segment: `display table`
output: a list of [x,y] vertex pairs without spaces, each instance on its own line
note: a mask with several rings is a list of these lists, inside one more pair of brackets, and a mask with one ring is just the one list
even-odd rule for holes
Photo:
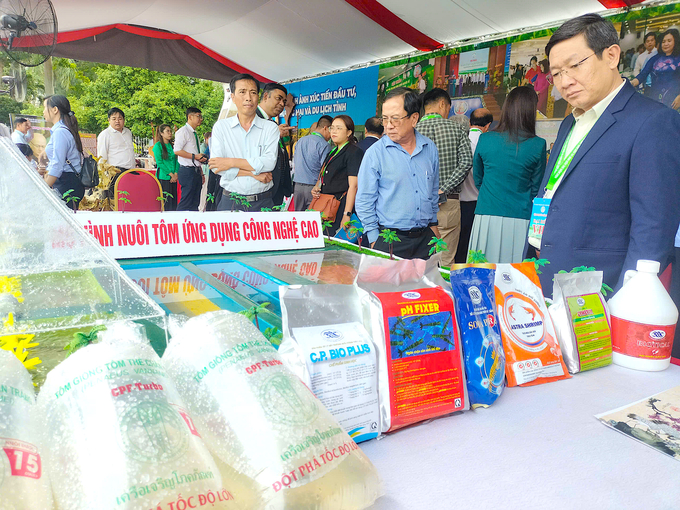
[[663,509],[680,508],[680,462],[602,424],[594,415],[620,407],[680,384],[680,367],[672,366],[664,372],[641,372],[613,366],[578,374],[571,379],[527,388],[506,388],[499,400],[490,408],[467,412],[398,431],[380,440],[360,444],[383,478],[385,494],[372,508],[386,510],[491,509],[623,509],[636,508]]

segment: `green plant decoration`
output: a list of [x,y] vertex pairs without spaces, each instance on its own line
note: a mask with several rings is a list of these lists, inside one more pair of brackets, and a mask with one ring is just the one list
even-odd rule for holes
[[259,210],[262,212],[272,212],[272,209],[270,208],[266,208],[264,207]]
[[323,220],[322,223],[322,229],[326,234],[328,239],[330,240],[331,236],[328,230],[329,229],[333,227],[333,222],[327,220]]
[[263,334],[277,349],[280,345],[282,340],[282,332],[277,329],[279,328],[274,327],[266,328]]
[[233,213],[237,204],[244,206],[246,209],[250,208],[251,204],[250,203],[246,198],[246,197],[240,194],[231,192],[229,197],[232,201],[232,206],[231,210]]
[[245,316],[250,320],[254,320],[256,326],[259,331],[259,322],[257,316],[261,313],[268,311],[267,308],[271,303],[269,302],[264,302],[260,304],[253,306],[248,309],[243,310],[239,313]]
[[364,229],[364,228],[357,226],[361,224],[356,220],[351,220],[348,224],[350,227],[348,233],[352,236],[357,236],[357,243],[360,247],[361,245]]
[[443,239],[434,237],[431,241],[427,244],[432,246],[429,251],[429,255],[431,256],[436,253],[438,253],[447,250],[447,243]]
[[489,263],[484,253],[480,250],[476,251],[471,249],[468,254],[467,263],[476,264]]
[[97,338],[98,332],[106,329],[106,326],[100,325],[92,328],[89,333],[86,334],[81,332],[77,332],[73,335],[73,339],[63,349],[68,351],[67,357],[73,354],[80,349],[94,342]]
[[536,273],[538,274],[542,274],[542,271],[539,269],[551,263],[546,259],[528,258],[530,259],[526,259],[522,261],[525,262],[533,262],[535,267]]
[[[577,273],[594,271],[597,270],[593,267],[581,266],[578,266],[567,273]],[[601,288],[601,292],[605,298],[609,292],[613,292],[613,289],[605,283],[603,281]],[[560,270],[557,274],[563,274],[568,272],[564,270]]]
[[129,197],[129,192],[125,191],[119,191],[118,190],[119,200],[124,203],[122,211],[124,214],[125,210],[125,204],[132,204],[131,200],[129,200],[128,195]]
[[76,203],[80,199],[76,198],[78,197],[72,196],[73,189],[70,189],[63,193],[62,197],[65,201],[66,203],[71,205],[72,210],[73,210],[75,214],[77,208]]
[[206,198],[206,202],[209,203],[214,203],[215,199],[215,195],[212,193],[207,193]]
[[395,231],[389,229],[385,229],[378,235],[389,245],[389,249],[390,259],[394,260],[393,251],[393,243],[402,241],[397,236]]
[[277,211],[284,211],[286,205],[287,204],[283,203],[277,206],[273,206],[272,209],[272,210]]
[[169,198],[174,198],[174,197],[170,192],[164,191],[163,191],[162,195],[156,198],[156,200],[161,202],[164,204],[166,203]]

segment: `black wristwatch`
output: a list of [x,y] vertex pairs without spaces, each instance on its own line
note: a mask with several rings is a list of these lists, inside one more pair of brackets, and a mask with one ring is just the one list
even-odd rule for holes
[[346,212],[343,214],[351,217],[352,215],[352,213],[350,212]]

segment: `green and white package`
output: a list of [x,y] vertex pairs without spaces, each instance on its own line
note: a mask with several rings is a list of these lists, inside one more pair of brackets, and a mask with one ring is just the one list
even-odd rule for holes
[[603,276],[602,270],[574,273],[559,273],[554,276],[553,303],[549,310],[568,371],[572,374],[609,365],[612,361],[612,351],[611,328],[608,308],[601,291]]
[[39,420],[36,411],[34,390],[31,378],[24,366],[12,353],[0,349],[0,510],[49,510],[53,508],[52,495],[48,476],[45,470],[38,439]]
[[38,398],[38,406],[43,419],[43,441],[51,446],[44,453],[50,470],[57,507],[61,510],[140,510],[202,507],[232,509],[242,509],[232,488],[223,479],[194,425],[190,415],[163,367],[159,358],[138,329],[126,324],[112,326],[102,335],[102,342],[84,347],[65,360],[49,373]]
[[163,357],[163,364],[173,378],[195,421],[198,430],[226,476],[250,483],[251,493],[247,501],[249,509],[284,510],[357,510],[370,507],[380,494],[380,483],[376,470],[365,455],[314,395],[282,362],[276,350],[245,316],[219,310],[192,318],[176,331]]

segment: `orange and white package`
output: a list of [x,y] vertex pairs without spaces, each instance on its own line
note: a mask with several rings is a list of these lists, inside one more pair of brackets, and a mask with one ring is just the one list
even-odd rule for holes
[[570,378],[564,362],[555,331],[545,303],[540,284],[533,262],[514,264],[498,264],[496,268],[495,285],[495,294],[498,316],[506,359],[507,386],[530,386]]

